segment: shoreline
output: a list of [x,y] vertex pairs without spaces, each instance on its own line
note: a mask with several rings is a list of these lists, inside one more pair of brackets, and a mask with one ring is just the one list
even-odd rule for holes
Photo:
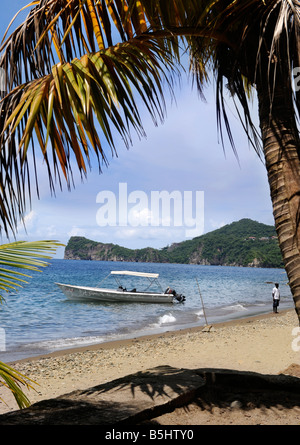
[[[207,332],[200,326],[136,337],[68,349],[10,362],[11,366],[39,384],[34,390],[26,391],[31,403],[55,397],[79,389],[86,389],[140,371],[162,365],[191,369],[204,368],[233,369],[243,371],[250,371],[266,374],[278,374],[293,364],[300,365],[300,351],[292,349],[293,335],[293,328],[300,326],[294,309],[286,309],[277,314],[267,313],[213,324],[211,330]],[[0,414],[18,409],[13,397],[7,389],[0,386]]]
[[[93,351],[106,350],[129,346],[139,341],[145,341],[154,340],[163,337],[170,337],[184,335],[191,333],[201,332],[205,329],[206,325],[199,326],[196,326],[171,330],[163,332],[141,335],[124,339],[110,340],[94,344],[67,348],[43,354],[32,356],[25,358],[8,362],[9,365],[13,366],[16,364],[21,363],[32,362],[48,358],[52,358],[89,351]],[[294,309],[284,309],[275,315],[271,312],[263,313],[244,317],[236,318],[230,320],[207,324],[207,326],[212,326],[212,330],[246,324],[273,317],[277,317],[278,318],[290,312],[294,312]]]
[[[43,359],[59,357],[71,354],[82,353],[89,351],[94,351],[112,349],[118,348],[123,346],[125,347],[133,344],[137,341],[149,340],[153,339],[154,340],[161,337],[161,336],[168,337],[175,335],[184,335],[190,333],[200,332],[207,327],[205,325],[194,326],[161,332],[157,332],[125,338],[105,341],[82,346],[75,346],[70,348],[60,349],[59,350],[31,356],[20,359],[4,362],[12,366],[18,363],[32,362]],[[264,313],[231,319],[214,323],[208,323],[208,326],[212,326],[212,330],[216,329],[233,326],[246,324],[274,316],[273,312],[264,312]],[[294,309],[282,309],[276,316],[279,317],[284,315],[290,312],[294,312]]]

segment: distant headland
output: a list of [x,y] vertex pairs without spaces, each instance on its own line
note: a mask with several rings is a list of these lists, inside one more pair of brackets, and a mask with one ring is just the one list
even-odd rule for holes
[[131,249],[110,243],[103,243],[90,240],[84,237],[74,236],[70,238],[65,249],[64,259],[77,260],[116,261],[141,262],[170,263],[237,266],[273,268],[283,268],[283,263],[281,253],[279,249],[275,227],[254,221],[250,219],[242,219],[190,240],[174,243],[161,249],[157,249],[150,247],[139,249]]

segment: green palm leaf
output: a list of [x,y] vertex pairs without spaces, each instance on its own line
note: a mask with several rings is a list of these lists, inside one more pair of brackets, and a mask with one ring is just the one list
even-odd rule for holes
[[[30,406],[30,401],[22,389],[24,386],[28,389],[34,389],[35,382],[30,379],[17,371],[8,365],[0,361],[0,385],[7,387],[12,393],[20,409]],[[2,402],[6,402],[3,399]]]
[[[0,245],[0,289],[7,292],[13,289],[17,291],[17,288],[28,282],[27,279],[32,277],[28,273],[28,271],[39,271],[50,263],[44,260],[51,259],[57,247],[64,245],[54,241],[45,241],[35,241],[31,242],[21,241],[17,241],[12,243]],[[0,303],[4,296],[0,295]]]
[[[29,277],[28,271],[41,271],[41,268],[45,267],[49,264],[46,260],[52,258],[53,254],[59,246],[63,246],[59,242],[47,241],[43,241],[29,242],[21,241],[0,245],[0,288],[2,291],[0,295],[0,303],[4,298],[4,294],[13,290],[16,290],[28,282]],[[0,385],[5,386],[11,390],[19,407],[22,408],[29,406],[30,404],[29,400],[22,390],[23,386],[32,390],[34,382],[11,367],[0,361]]]

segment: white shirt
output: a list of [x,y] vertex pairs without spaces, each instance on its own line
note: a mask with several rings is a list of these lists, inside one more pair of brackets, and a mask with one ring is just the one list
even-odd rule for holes
[[280,293],[278,288],[274,287],[272,293],[274,299],[278,299],[279,301],[280,297]]

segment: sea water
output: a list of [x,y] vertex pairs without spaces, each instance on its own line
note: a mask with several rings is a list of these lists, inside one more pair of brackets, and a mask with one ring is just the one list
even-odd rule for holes
[[[280,269],[272,269],[172,264],[60,260],[55,259],[41,272],[34,272],[26,285],[18,291],[5,295],[5,301],[0,307],[0,332],[5,334],[5,342],[1,342],[0,359],[6,363],[59,350],[145,335],[215,323],[255,315],[272,311],[272,290],[275,281],[279,283],[281,293],[280,310],[293,307],[293,302],[285,271]],[[164,290],[169,286],[187,297],[185,302],[172,304],[122,303],[109,303],[72,301],[67,299],[56,284],[57,282],[77,285],[96,286],[104,280],[101,286],[116,289],[117,286],[112,277],[105,279],[112,270],[130,270],[144,272],[159,273],[159,280]],[[127,288],[136,287],[142,290],[145,283],[130,277],[130,282],[125,283]]]

